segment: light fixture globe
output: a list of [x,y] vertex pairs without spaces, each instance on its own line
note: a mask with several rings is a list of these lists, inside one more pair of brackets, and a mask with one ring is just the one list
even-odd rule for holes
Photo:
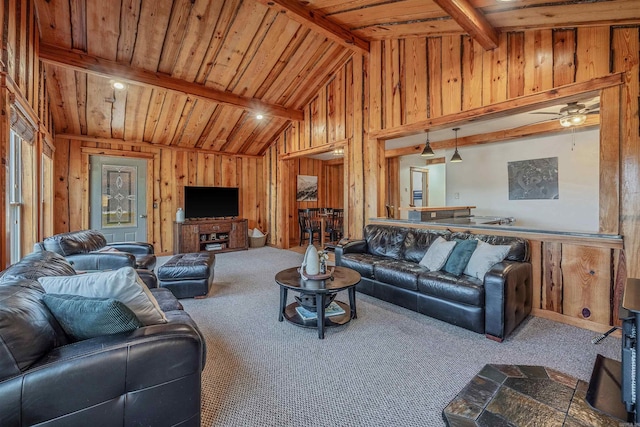
[[578,126],[584,124],[587,118],[586,114],[580,113],[571,114],[566,116],[561,117],[559,121],[560,121],[561,126],[566,127]]
[[432,157],[436,155],[430,146],[429,134],[427,130],[427,138],[424,149],[420,155],[423,157]]

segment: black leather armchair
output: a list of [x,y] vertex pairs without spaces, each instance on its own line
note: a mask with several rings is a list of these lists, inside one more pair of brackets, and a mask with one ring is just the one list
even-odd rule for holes
[[42,289],[35,278],[48,275],[73,275],[73,270],[63,257],[43,250],[29,255],[3,272],[0,278],[0,426],[53,425],[76,426],[101,425],[165,425],[200,426],[201,394],[201,372],[204,362],[204,341],[196,325],[168,290],[160,288],[151,290],[170,323],[138,328],[134,331],[71,342],[41,300]]
[[156,262],[153,244],[138,242],[121,242],[107,243],[106,239],[103,234],[96,230],[82,230],[58,234],[47,238],[35,245],[34,250],[38,251],[45,250],[60,254],[71,264],[76,271],[88,271],[116,269],[127,266],[135,268],[140,276],[150,289],[157,287],[157,279],[153,272]]

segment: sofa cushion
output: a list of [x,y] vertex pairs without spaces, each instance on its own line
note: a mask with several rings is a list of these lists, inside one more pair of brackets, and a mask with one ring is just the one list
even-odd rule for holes
[[76,272],[63,256],[53,252],[45,251],[34,252],[25,256],[19,261],[9,267],[1,273],[0,281],[18,278],[22,278],[36,280],[41,277],[48,276],[68,276],[75,275]]
[[4,282],[0,289],[0,380],[17,374],[26,369],[56,346],[59,341],[56,330],[52,324],[53,317],[41,300],[43,292],[23,282],[31,282],[24,279],[17,279]]
[[440,237],[447,236],[451,234],[449,231],[435,231],[431,230],[409,229],[403,244],[403,253],[404,259],[410,261],[418,263],[422,260],[428,249],[431,247],[432,243]]
[[124,304],[117,300],[109,298],[93,298],[74,295],[52,294],[43,294],[42,300],[52,313],[67,335],[76,341],[107,335],[130,331],[142,326],[135,314]]
[[510,249],[505,259],[509,261],[528,262],[530,258],[529,244],[527,240],[519,237],[507,236],[502,236],[479,234],[473,234],[466,232],[457,232],[452,234],[452,238],[465,240],[468,239],[473,239],[480,240],[493,245],[509,245]]
[[132,267],[124,267],[117,270],[84,274],[73,276],[43,277],[38,280],[48,293],[69,294],[100,298],[113,298],[119,300],[130,308],[144,325],[151,325],[161,323],[166,323],[166,319],[156,300]]
[[44,239],[43,244],[44,249],[50,251],[55,252],[61,255],[66,256],[81,253],[86,253],[98,250],[106,246],[107,242],[103,234],[96,230],[82,230],[58,234]]
[[456,244],[456,241],[448,241],[441,237],[438,237],[431,245],[419,263],[430,271],[436,271],[441,270],[444,266]]
[[400,288],[417,291],[417,279],[419,274],[428,270],[424,267],[415,263],[403,260],[384,260],[374,265],[374,274],[375,280],[383,282]]
[[418,277],[418,291],[423,294],[427,294],[438,298],[479,307],[483,307],[485,299],[483,282],[479,279],[465,275],[457,276],[441,271],[421,273]]
[[456,243],[442,270],[448,273],[458,276],[462,274],[477,245],[477,240],[467,240],[455,239]]
[[365,226],[364,234],[369,253],[374,255],[398,259],[403,257],[402,251],[404,241],[409,229],[401,227],[394,227],[379,225],[370,225]]
[[504,260],[511,247],[508,245],[492,245],[479,240],[477,246],[464,270],[464,274],[477,278],[482,280],[489,269],[495,264]]
[[365,253],[347,253],[342,256],[340,265],[357,271],[363,278],[374,279],[374,270],[373,268],[375,264],[384,260],[385,258]]
[[154,288],[150,290],[151,294],[153,295],[162,311],[167,315],[167,312],[177,310],[183,310],[183,306],[170,290],[165,288]]

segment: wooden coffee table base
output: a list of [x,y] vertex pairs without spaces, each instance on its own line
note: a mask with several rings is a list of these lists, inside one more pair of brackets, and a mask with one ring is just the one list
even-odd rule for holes
[[[344,325],[352,319],[357,318],[355,290],[355,286],[360,280],[360,275],[355,271],[341,267],[336,267],[334,274],[334,279],[303,281],[295,269],[284,270],[276,275],[276,281],[280,286],[280,303],[278,319],[281,323],[284,319],[298,326],[310,328],[318,328],[318,338],[323,340],[325,327]],[[288,289],[305,294],[315,296],[317,318],[305,320],[298,313],[296,309],[300,304],[296,302],[287,305]],[[325,306],[330,297],[345,289],[349,296],[349,305],[339,301],[335,301],[346,313],[325,318]],[[319,322],[318,319],[325,319]]]

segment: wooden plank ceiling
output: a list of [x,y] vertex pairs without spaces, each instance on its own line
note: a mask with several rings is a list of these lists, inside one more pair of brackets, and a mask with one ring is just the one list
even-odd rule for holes
[[[554,0],[522,0],[516,3],[501,3],[494,0],[307,0],[120,0],[35,0],[41,36],[40,56],[45,64],[56,134],[86,138],[112,138],[120,140],[207,150],[232,154],[261,155],[280,131],[292,120],[301,120],[303,108],[331,74],[355,52],[367,52],[369,41],[377,39],[459,33],[468,33],[487,50],[493,48],[499,32],[524,28],[587,25],[613,22],[623,24],[640,22],[640,9],[636,0],[578,1]],[[127,82],[124,91],[111,87],[114,80]],[[258,113],[266,115],[261,121],[255,117]]]

